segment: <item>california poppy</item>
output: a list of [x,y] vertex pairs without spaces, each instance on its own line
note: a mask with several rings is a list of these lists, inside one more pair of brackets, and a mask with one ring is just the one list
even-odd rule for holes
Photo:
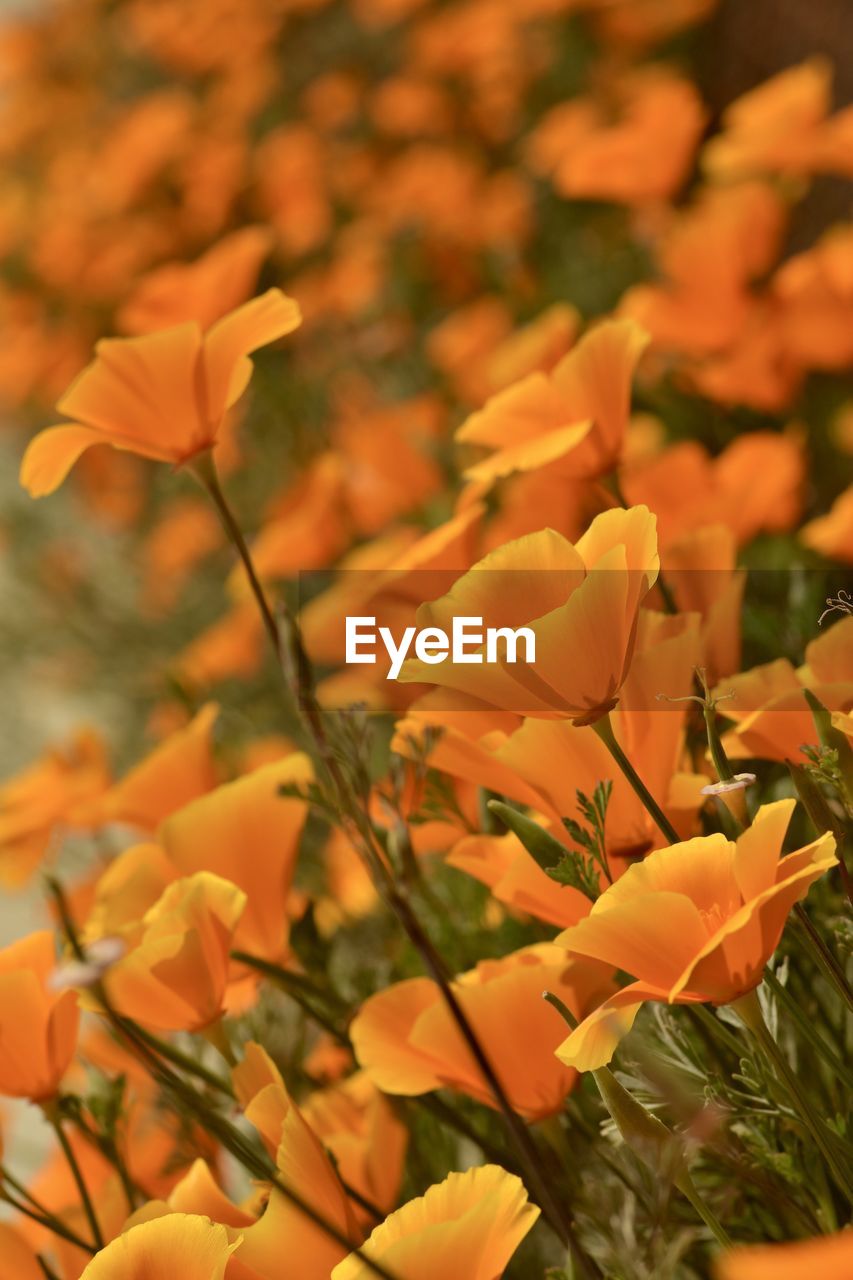
[[91,810],[109,786],[110,776],[104,747],[99,737],[89,729],[82,729],[65,745],[48,750],[39,760],[0,784],[0,880],[10,886],[23,884],[48,852],[53,835],[63,827],[85,826]]
[[482,618],[485,628],[529,628],[535,636],[535,665],[528,662],[463,664],[448,661],[436,666],[415,658],[405,661],[399,679],[433,684],[472,695],[491,706],[535,717],[572,719],[577,723],[592,723],[614,707],[629,670],[635,643],[640,605],[657,578],[658,563],[655,518],[644,505],[626,510],[611,510],[597,517],[575,546],[553,530],[545,529],[498,548],[459,578],[447,594],[418,608],[418,627],[438,627],[450,634],[454,616]]
[[465,475],[472,480],[493,481],[510,473],[559,464],[561,474],[591,478],[611,471],[618,463],[630,410],[631,379],[648,338],[639,326],[628,320],[607,320],[589,331],[547,374],[538,369],[489,399],[483,408],[469,417],[456,433],[458,443],[488,447],[490,456],[467,467]]
[[[279,1177],[355,1245],[362,1237],[349,1199],[333,1163],[311,1125],[289,1095],[281,1077],[268,1055],[257,1044],[247,1044],[245,1060],[234,1069],[235,1090],[248,1120],[257,1127],[269,1149],[274,1150]],[[300,1261],[300,1274],[307,1280],[325,1280],[336,1263],[346,1255],[346,1249],[312,1221],[274,1186],[265,1210],[256,1223],[244,1231],[238,1261],[247,1268],[246,1275],[266,1280],[276,1280],[280,1274],[282,1241],[286,1239]]]
[[119,1012],[155,1028],[167,1030],[203,1030],[222,1017],[228,975],[230,952],[239,919],[245,909],[246,895],[233,884],[209,872],[199,872],[170,884],[144,917],[140,941],[109,969],[104,979],[107,993]]
[[121,332],[133,335],[148,334],[194,320],[205,331],[219,319],[245,302],[253,291],[261,263],[271,247],[272,234],[263,227],[249,225],[225,237],[193,263],[176,262],[164,264],[143,277],[117,314],[117,325]]
[[[553,1057],[559,1041],[559,1029],[540,995],[545,988],[560,996],[580,1016],[596,1004],[599,997],[612,990],[611,971],[606,965],[581,963],[565,965],[565,952],[551,944],[538,944],[495,960],[484,961],[455,981],[455,993],[473,1029],[493,1065],[513,1107],[532,1122],[557,1112],[576,1081],[575,1073]],[[366,1000],[350,1028],[356,1057],[368,1075],[384,1092],[413,1096],[448,1086],[494,1107],[496,1103],[490,1089],[447,1008],[437,985],[429,978],[413,978],[393,985]]]
[[688,80],[662,67],[648,67],[621,76],[611,88],[610,99],[601,103],[591,98],[575,98],[545,114],[530,137],[533,164],[541,157],[543,139],[547,141],[550,177],[558,194],[570,199],[599,199],[638,205],[667,199],[685,180],[704,126],[705,114],[699,95]]
[[204,870],[223,877],[246,894],[246,903],[234,935],[234,945],[273,962],[282,959],[287,941],[286,900],[294,874],[298,845],[307,810],[306,800],[279,794],[284,785],[308,784],[313,775],[310,759],[296,752],[274,763],[268,764],[197,799],[168,817],[159,832],[163,847],[178,873],[188,876]]
[[[776,174],[800,176],[818,172],[850,173],[849,135],[851,114],[849,109],[831,118],[832,66],[826,58],[814,57],[788,68],[750,90],[727,108],[723,116],[722,131],[707,144],[702,155],[703,167],[710,176],[721,181],[737,180],[757,174]],[[846,136],[849,145],[842,146]]]
[[[835,839],[828,833],[796,852],[779,856],[795,801],[785,800],[762,806],[752,825],[733,843],[720,834],[699,837],[650,854],[601,894],[588,917],[562,933],[556,941],[572,954],[596,959],[632,974],[636,981],[613,995],[570,1035],[557,1052],[561,1060],[582,1070],[593,1069],[607,1062],[644,1001],[730,1003],[759,986],[765,965],[778,944],[790,910],[807,894],[810,885],[836,864]],[[666,925],[666,946],[661,946],[661,921]]]
[[[378,1261],[406,1280],[432,1280],[436,1275],[465,1276],[466,1280],[498,1280],[513,1253],[537,1220],[540,1211],[530,1203],[520,1178],[495,1165],[486,1165],[451,1174],[440,1184],[434,1185],[422,1196],[405,1205],[374,1230],[362,1249],[367,1258]],[[351,1256],[340,1263],[332,1272],[332,1280],[370,1280],[371,1270],[365,1261]]]
[[215,786],[217,780],[212,749],[212,735],[219,708],[210,702],[202,707],[189,723],[168,736],[101,797],[95,809],[93,821],[119,822],[153,833],[161,821],[174,811]]
[[391,1103],[364,1073],[357,1073],[326,1088],[314,1091],[302,1102],[301,1111],[308,1123],[334,1159],[340,1175],[347,1184],[384,1211],[390,1211],[396,1203],[403,1175],[408,1135],[407,1128]]
[[60,410],[75,421],[43,430],[30,442],[21,464],[21,482],[34,498],[50,493],[60,485],[80,455],[95,444],[105,444],[179,466],[214,446],[226,414],[246,389],[252,373],[249,353],[293,331],[300,323],[299,305],[274,288],[215,322],[205,333],[195,321],[140,337],[103,340],[96,345],[96,358],[79,376],[59,402]]
[[228,1262],[237,1245],[231,1242],[226,1228],[203,1217],[181,1213],[171,1213],[130,1227],[99,1252],[85,1268],[81,1280],[138,1280],[170,1280],[178,1273],[186,1280],[223,1280]]
[[847,1280],[853,1268],[853,1232],[847,1230],[836,1234],[782,1244],[760,1245],[735,1249],[718,1257],[715,1269],[716,1280],[811,1280],[817,1273],[825,1280]]
[[[717,692],[732,694],[723,705],[723,712],[735,725],[723,735],[723,746],[731,757],[783,760],[797,758],[802,744],[817,745],[817,729],[803,691],[808,687],[830,711],[846,711],[853,708],[853,617],[843,617],[806,646],[805,664],[796,669],[787,658],[780,658],[725,678]],[[832,598],[825,602],[832,613]]]
[[56,966],[55,942],[51,931],[42,931],[30,934],[0,951],[0,1041],[4,1049],[0,1057],[0,1094],[43,1102],[55,1094],[76,1049],[79,1018],[77,996],[73,990],[52,991],[48,982]]

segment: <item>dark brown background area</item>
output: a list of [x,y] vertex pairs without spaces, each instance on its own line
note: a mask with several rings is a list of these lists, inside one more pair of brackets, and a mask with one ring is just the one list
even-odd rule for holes
[[[853,102],[853,0],[724,0],[711,23],[701,51],[701,74],[703,94],[715,114],[719,114],[731,101],[779,71],[796,64],[813,54],[825,54],[835,67],[834,104],[836,110]],[[825,227],[850,216],[853,199],[853,182],[838,178],[820,177],[816,179],[808,196],[795,210],[788,247],[791,251],[804,250]]]

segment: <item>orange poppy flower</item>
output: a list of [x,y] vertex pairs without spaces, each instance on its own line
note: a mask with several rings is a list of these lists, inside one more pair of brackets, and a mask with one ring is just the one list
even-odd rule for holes
[[340,452],[345,486],[346,509],[357,532],[369,537],[380,532],[405,513],[423,505],[441,487],[442,475],[437,463],[428,455],[439,433],[442,417],[439,403],[433,397],[423,396],[391,405],[348,405],[332,431],[332,444]]
[[741,648],[741,608],[746,582],[746,571],[736,569],[737,546],[734,532],[722,524],[695,528],[661,550],[663,574],[678,609],[685,613],[693,612],[701,618],[700,657],[695,665],[703,665],[709,684],[739,669]]
[[6,1223],[0,1223],[0,1277],[4,1280],[44,1280],[44,1273],[37,1259],[35,1251],[13,1227]]
[[853,564],[853,485],[851,485],[835,500],[829,512],[810,521],[801,528],[799,536],[804,544],[832,559],[849,564]]
[[84,940],[87,944],[103,938],[122,938],[128,946],[136,945],[142,935],[144,916],[178,875],[161,847],[150,842],[131,846],[111,861],[95,884],[92,903],[84,928]]
[[222,527],[209,504],[200,498],[189,497],[179,499],[170,505],[145,540],[143,551],[144,561],[143,602],[146,609],[159,613],[169,608],[175,603],[197,564],[223,543]]
[[[345,516],[345,463],[340,454],[329,450],[315,458],[292,485],[276,497],[267,513],[267,517],[251,547],[252,557],[256,571],[263,581],[293,577],[299,573],[326,566],[345,550],[351,536]],[[229,588],[234,595],[245,595],[248,589],[241,566],[229,579]]]
[[580,313],[573,306],[563,303],[556,303],[544,310],[533,320],[506,338],[491,355],[488,367],[488,376],[493,391],[504,389],[532,372],[538,371],[549,373],[573,346],[582,323]]
[[212,789],[217,781],[212,751],[212,734],[218,711],[215,703],[204,706],[188,725],[174,732],[133,768],[104,795],[97,808],[97,818],[103,822],[121,822],[153,833],[164,819],[196,797]]
[[836,1234],[791,1243],[739,1248],[724,1254],[716,1260],[715,1273],[717,1280],[811,1280],[817,1274],[824,1280],[847,1280],[853,1270],[853,1231],[847,1230]]
[[268,764],[195,800],[166,819],[159,832],[163,847],[179,875],[191,876],[198,872],[211,872],[228,880],[246,895],[245,907],[234,932],[234,946],[271,961],[279,961],[286,951],[288,928],[286,902],[293,878],[299,842],[307,811],[307,802],[279,794],[285,784],[307,784],[314,775],[309,757],[296,752],[274,763]]
[[0,785],[0,881],[9,886],[18,886],[26,881],[48,852],[53,835],[61,827],[85,824],[91,807],[109,786],[110,778],[104,747],[97,735],[88,730],[79,731],[67,746],[50,750],[36,762]]
[[81,1280],[144,1280],[172,1280],[176,1274],[184,1280],[224,1280],[228,1260],[238,1245],[231,1242],[227,1228],[204,1217],[179,1213],[172,1213],[138,1223],[119,1235],[94,1257],[82,1273]]
[[449,379],[456,393],[467,404],[477,404],[493,390],[490,380],[490,365],[495,353],[509,336],[512,329],[512,319],[506,304],[503,300],[492,295],[486,295],[450,314],[428,333],[425,344],[426,353],[434,366]]
[[[456,980],[455,993],[473,1029],[493,1065],[513,1107],[531,1122],[556,1113],[575,1084],[576,1074],[553,1057],[560,1040],[560,1029],[540,995],[544,989],[552,990],[580,1017],[612,989],[611,969],[601,964],[566,964],[565,952],[551,944],[538,944],[496,960],[485,960]],[[378,1087],[388,1093],[413,1096],[448,1086],[491,1106],[496,1106],[489,1088],[447,1008],[436,982],[421,976],[391,986],[366,1000],[351,1026],[353,1048],[361,1066]]]
[[702,155],[703,168],[712,177],[725,182],[758,174],[779,174],[801,176],[820,172],[853,173],[849,142],[853,119],[853,107],[831,118],[832,66],[825,58],[813,57],[770,78],[735,101],[724,113],[721,133],[707,144]]
[[826,232],[811,249],[788,259],[777,272],[772,283],[773,294],[780,307],[779,319],[781,340],[786,350],[797,363],[811,369],[845,371],[853,361],[853,284],[853,228],[841,224]]
[[54,1095],[72,1059],[76,1047],[79,1017],[76,993],[70,990],[55,992],[50,989],[49,980],[56,967],[55,943],[52,932],[42,931],[30,934],[0,951],[0,1043],[3,1049],[0,1059],[0,1095],[27,1098],[36,1102],[46,1101]]
[[108,970],[103,981],[110,1000],[120,1012],[146,1025],[163,1030],[204,1030],[222,1016],[229,969],[229,955],[238,923],[246,904],[246,896],[238,887],[209,872],[200,872],[171,884],[144,916],[142,933],[138,943]]
[[187,645],[176,659],[175,672],[178,678],[189,683],[192,688],[206,690],[225,679],[251,677],[259,668],[263,659],[264,645],[263,625],[254,599],[241,599],[238,603]]
[[103,340],[97,344],[95,360],[84,370],[59,402],[59,409],[75,421],[43,430],[30,442],[21,464],[21,482],[34,498],[55,491],[82,453],[95,444],[105,444],[179,466],[214,446],[226,414],[244,392],[253,373],[249,354],[293,331],[300,323],[299,305],[274,288],[222,318],[205,332],[194,322],[140,337]]
[[[364,1073],[357,1073],[331,1086],[311,1093],[300,1107],[305,1119],[334,1159],[337,1170],[344,1181],[385,1212],[389,1212],[396,1204],[404,1169],[408,1130],[389,1102]],[[364,1211],[354,1204],[355,1213],[363,1215]]]
[[618,313],[632,318],[650,332],[653,349],[698,356],[722,349],[736,342],[753,304],[748,283],[767,271],[776,258],[784,228],[784,206],[779,195],[757,180],[723,188],[701,188],[690,204],[667,217],[654,247],[661,283],[642,283],[628,289],[619,303]]
[[[428,663],[416,658],[405,660],[399,679],[431,684],[474,696],[490,706],[538,718],[569,718],[580,724],[598,720],[617,704],[619,691],[628,674],[635,643],[640,605],[655,581],[659,567],[654,517],[645,506],[608,511],[598,516],[575,546],[548,528],[526,536],[493,551],[455,582],[448,594],[417,609],[418,627],[438,627],[450,635],[454,616],[482,618],[484,627],[527,627],[535,634],[535,663]],[[566,664],[566,652],[572,652],[572,664]]]
[[[258,1129],[269,1151],[275,1153],[279,1176],[356,1245],[362,1237],[350,1202],[333,1163],[313,1128],[290,1097],[276,1067],[263,1049],[250,1042],[245,1048],[245,1058],[233,1071],[235,1091],[247,1118]],[[277,1280],[281,1272],[281,1249],[283,1240],[300,1260],[300,1276],[307,1280],[326,1280],[333,1266],[345,1256],[347,1250],[316,1225],[273,1186],[267,1207],[257,1222],[244,1231],[238,1260],[247,1277],[258,1277],[262,1280]]]
[[704,446],[692,440],[672,445],[659,454],[636,462],[623,470],[619,478],[628,502],[646,504],[656,513],[661,547],[666,547],[702,526],[725,525],[734,533],[738,546],[743,546],[761,532],[783,532],[793,527],[800,516],[805,469],[802,443],[795,432],[776,433],[763,431],[741,434],[712,460]]
[[194,263],[175,262],[160,266],[142,279],[117,314],[116,323],[119,331],[132,335],[146,334],[194,321],[204,330],[245,302],[252,293],[262,261],[271,247],[272,235],[266,228],[249,225],[221,239]]
[[[450,778],[463,780],[528,807],[556,840],[567,840],[561,817],[575,814],[577,790],[591,796],[600,781],[611,781],[612,790],[607,812],[606,850],[612,876],[621,875],[628,863],[661,843],[663,837],[597,735],[589,728],[558,721],[528,719],[506,732],[487,711],[480,717],[472,710],[435,712],[423,700],[399,724],[391,747],[402,755],[424,755],[429,766]],[[641,776],[654,795],[661,797],[664,810],[682,836],[691,835],[696,814],[702,806],[705,776],[683,771],[685,704],[659,703],[656,695],[681,696],[692,691],[693,671],[699,660],[697,619],[684,614],[677,618],[641,610],[637,649],[620,703],[612,715],[614,733],[630,759],[638,761]],[[456,839],[445,861],[488,885],[495,897],[506,905],[557,926],[568,927],[590,912],[586,896],[549,878],[515,836],[477,835]],[[462,797],[456,797],[461,810],[467,813]],[[470,821],[479,819],[476,806]]]
[[475,481],[493,481],[517,471],[527,471],[559,462],[561,474],[579,477],[595,477],[611,471],[619,461],[630,411],[631,378],[649,338],[641,328],[629,320],[607,320],[588,332],[548,374],[536,370],[488,400],[485,406],[466,420],[455,435],[458,443],[488,447],[489,457],[466,468],[464,476]]
[[[761,807],[752,825],[733,843],[720,834],[700,837],[656,851],[631,868],[596,901],[589,916],[562,933],[557,940],[570,954],[595,959],[633,975],[637,980],[611,997],[575,1030],[558,1050],[560,1060],[581,1070],[592,1070],[609,1061],[621,1036],[629,1029],[638,1010],[646,1000],[674,1003],[707,1002],[718,1005],[733,1002],[760,984],[764,967],[775,950],[792,907],[806,895],[811,884],[836,864],[835,841],[830,833],[791,854],[779,856],[796,801],[786,799]],[[665,922],[666,946],[661,946],[661,921]]]
[[[374,1230],[362,1249],[368,1258],[379,1262],[406,1280],[432,1280],[436,1276],[463,1276],[468,1280],[498,1280],[519,1244],[537,1220],[540,1211],[530,1203],[520,1178],[495,1165],[486,1165],[451,1174],[441,1183],[433,1186],[422,1196],[405,1205]],[[371,1268],[359,1258],[348,1257],[333,1270],[331,1280],[371,1280]]]
[[734,693],[723,705],[723,715],[735,722],[734,727],[723,735],[724,748],[732,759],[756,758],[782,761],[799,757],[802,744],[817,746],[817,730],[803,691],[807,686],[830,711],[849,711],[853,705],[853,617],[843,617],[806,647],[805,664],[797,669],[786,659],[779,659],[726,678],[717,693]]
[[616,102],[615,121],[612,101],[600,106],[595,99],[575,98],[545,114],[530,138],[534,166],[545,149],[551,178],[557,192],[569,199],[600,199],[635,205],[664,200],[675,192],[686,178],[705,123],[705,110],[692,82],[662,67],[649,67],[627,74],[621,74],[610,97]]

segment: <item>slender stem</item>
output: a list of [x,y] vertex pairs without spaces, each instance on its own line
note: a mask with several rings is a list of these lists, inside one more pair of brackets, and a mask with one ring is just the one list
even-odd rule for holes
[[89,1127],[82,1115],[77,1113],[70,1118],[79,1132],[89,1144],[99,1151],[114,1167],[120,1179],[131,1214],[138,1206],[137,1189],[132,1180],[126,1164],[113,1137]]
[[814,925],[802,904],[798,902],[793,909],[798,921],[808,938],[815,958],[829,980],[834,986],[849,1009],[853,1010],[853,993],[844,973],[831,951]]
[[754,990],[739,998],[732,1006],[758,1042],[765,1056],[781,1078],[787,1089],[794,1107],[804,1126],[811,1136],[840,1188],[853,1205],[853,1167],[846,1168],[839,1160],[833,1147],[830,1138],[819,1117],[814,1114],[811,1104],[789,1062],[771,1034],[764,1018],[757,992]]
[[[282,989],[302,1010],[308,1016],[340,1044],[345,1047],[351,1047],[349,1037],[330,1016],[316,1008],[313,1000],[322,998],[328,1000],[328,996],[308,980],[302,981],[302,976],[292,973],[273,963],[240,951],[231,951],[231,958],[262,974]],[[347,1010],[341,1009],[341,1014],[346,1014]]]
[[[27,1192],[23,1192],[31,1204],[24,1203],[4,1190],[0,1190],[0,1202],[7,1204],[17,1212],[24,1216],[87,1253],[93,1256],[96,1251],[92,1244],[88,1242],[78,1235],[58,1218],[47,1210],[41,1212],[34,1208],[32,1199]],[[5,1179],[12,1185],[16,1185],[8,1175],[4,1174]]]
[[39,1266],[47,1280],[59,1280],[57,1274],[50,1266],[40,1253],[36,1253],[36,1260]]
[[257,574],[247,545],[240,527],[222,490],[212,455],[209,451],[200,455],[195,459],[190,468],[209,495],[219,516],[227,536],[238,553],[271,643],[277,657],[281,658],[281,636],[270,605]]
[[853,1074],[828,1042],[819,1032],[814,1021],[810,1019],[772,971],[768,967],[764,973],[764,980],[802,1033],[825,1063],[833,1074],[838,1076],[853,1095]]
[[58,1109],[48,1104],[43,1107],[44,1114],[54,1130],[62,1149],[78,1191],[96,1248],[100,1251],[104,1246],[104,1239],[87,1186],[72,1146],[64,1129]]
[[679,843],[679,836],[675,829],[647,788],[616,739],[609,713],[606,714],[590,726],[607,748],[628,782],[662,833],[670,844]]
[[[226,1096],[233,1097],[233,1089],[228,1081],[170,1043],[152,1034],[137,1024],[133,1024],[135,1033],[147,1043],[154,1052]],[[117,1023],[124,1023],[125,1019],[116,1014]]]
[[699,1193],[690,1175],[686,1173],[677,1181],[677,1186],[688,1200],[694,1210],[710,1230],[719,1244],[726,1249],[733,1248],[733,1242],[711,1208]]
[[515,1112],[492,1065],[453,992],[451,976],[407,899],[400,894],[376,845],[374,835],[327,736],[320,709],[314,696],[311,666],[301,642],[298,626],[289,613],[284,615],[281,629],[275,620],[239,526],[220,487],[211,455],[199,457],[193,469],[216,507],[225,530],[241,559],[277,659],[285,666],[301,714],[328,773],[343,822],[353,828],[354,840],[386,901],[399,920],[437,985],[451,1016],[469,1048],[505,1122],[509,1134],[527,1174],[531,1192],[565,1245],[571,1250],[580,1272],[587,1277],[600,1277],[600,1270],[577,1243],[571,1217],[554,1195],[537,1146],[521,1117]]

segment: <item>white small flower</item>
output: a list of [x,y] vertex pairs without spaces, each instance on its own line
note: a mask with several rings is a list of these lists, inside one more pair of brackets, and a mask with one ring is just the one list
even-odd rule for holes
[[714,796],[744,789],[757,781],[756,775],[749,773],[735,774],[732,779],[709,784],[701,788],[701,794]]
[[50,990],[59,991],[71,988],[90,987],[100,980],[104,973],[126,953],[127,947],[125,941],[118,937],[104,937],[94,942],[85,949],[85,960],[73,959],[55,969],[49,978],[47,984]]

